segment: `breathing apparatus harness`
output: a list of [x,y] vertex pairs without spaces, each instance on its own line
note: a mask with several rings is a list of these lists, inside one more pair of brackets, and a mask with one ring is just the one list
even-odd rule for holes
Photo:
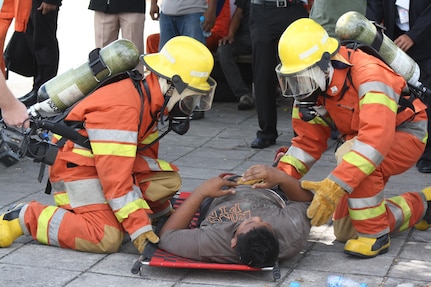
[[[75,129],[84,127],[82,122],[70,121],[63,120],[74,106],[72,106],[65,111],[60,117],[51,122],[46,120],[45,126],[49,127],[50,130],[64,137],[59,140],[59,146],[62,146],[66,140],[71,140],[73,142],[91,150],[91,148],[88,137],[86,137],[78,133]],[[129,77],[132,81],[140,97],[141,102],[140,119],[138,127],[138,131],[140,130],[144,112],[144,96],[146,96],[149,104],[151,105],[151,93],[147,82],[137,70],[132,70],[114,77],[104,83],[98,87],[96,89],[106,85]],[[138,149],[141,151],[146,149],[156,143],[168,133],[168,132],[173,131],[181,135],[185,134],[188,130],[189,126],[189,118],[186,114],[181,115],[175,114],[175,110],[174,113],[169,113],[167,120],[169,121],[169,125],[166,131],[155,139],[150,143]],[[154,123],[158,121],[158,116],[150,110],[150,114],[152,119],[145,132],[146,133],[153,127]],[[175,75],[173,78],[173,89],[177,82],[185,89],[187,85],[183,82],[179,76]],[[162,114],[169,100],[169,98],[165,93],[164,97],[165,99],[164,104],[158,113]],[[161,114],[160,123],[164,125],[165,120]],[[145,95],[140,84],[141,80],[145,91]]]
[[[305,121],[309,121],[318,116],[329,125],[331,129],[336,130],[335,125],[323,117],[314,107],[318,95],[322,94],[324,98],[323,101],[325,102],[328,95],[327,95],[326,91],[321,91],[319,88],[308,97],[306,101],[300,101],[298,106],[301,118]],[[353,52],[354,52],[358,49],[380,60],[386,65],[391,68],[390,66],[383,58],[375,47],[379,47],[383,40],[382,32],[380,30],[377,37],[371,45],[364,44],[360,42],[352,40],[347,40],[341,41],[341,45],[348,48],[348,61]],[[397,113],[401,112],[407,108],[415,111],[413,101],[417,98],[424,101],[425,97],[431,96],[430,90],[423,86],[417,87],[407,82],[409,91],[402,93],[398,103],[399,107]],[[353,83],[353,80],[350,72],[350,68],[348,68],[347,74],[338,100],[341,100],[350,87],[356,88]],[[326,69],[329,64],[329,53],[325,52],[322,57],[322,59],[318,64],[321,69]],[[338,69],[336,63],[333,68]],[[329,81],[327,78],[327,85]]]

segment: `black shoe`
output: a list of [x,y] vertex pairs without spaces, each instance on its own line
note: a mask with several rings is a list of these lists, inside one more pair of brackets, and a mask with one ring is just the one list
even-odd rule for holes
[[254,108],[255,105],[254,100],[252,96],[247,94],[245,94],[240,97],[238,105],[238,110],[248,110]]
[[29,107],[33,105],[37,102],[37,91],[33,90],[31,91],[25,95],[17,99],[20,101],[27,107]]
[[420,159],[416,165],[418,169],[419,172],[424,173],[431,173],[431,161],[423,159]]
[[276,143],[276,139],[272,140],[265,139],[257,138],[251,143],[251,147],[254,148],[263,149],[270,146],[275,144]]
[[205,114],[204,111],[192,111],[194,112],[190,115],[190,119],[192,120],[196,120],[203,119]]

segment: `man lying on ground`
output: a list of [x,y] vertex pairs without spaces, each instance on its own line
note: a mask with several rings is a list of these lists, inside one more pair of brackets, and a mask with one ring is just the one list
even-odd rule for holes
[[[184,257],[205,262],[228,263],[244,264],[255,267],[264,267],[273,266],[279,260],[285,260],[299,253],[304,247],[308,238],[310,226],[306,213],[309,203],[312,199],[312,193],[301,188],[299,181],[289,176],[282,171],[272,167],[263,165],[257,165],[252,168],[259,170],[264,177],[265,186],[277,187],[272,189],[262,188],[255,188],[251,185],[239,184],[235,180],[219,177],[211,178],[196,188],[192,193],[169,218],[161,230],[159,247],[171,253]],[[189,229],[188,227],[195,214],[200,208],[199,228]]]

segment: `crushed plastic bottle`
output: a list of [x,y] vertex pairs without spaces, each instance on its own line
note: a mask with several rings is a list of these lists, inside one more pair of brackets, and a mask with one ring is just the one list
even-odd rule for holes
[[360,283],[349,278],[344,277],[342,276],[330,275],[327,279],[327,287],[367,287],[367,284],[365,283]]
[[210,37],[211,35],[211,31],[207,32],[203,30],[203,24],[205,20],[205,18],[202,14],[202,16],[200,16],[200,23],[202,30],[203,35],[206,37]]

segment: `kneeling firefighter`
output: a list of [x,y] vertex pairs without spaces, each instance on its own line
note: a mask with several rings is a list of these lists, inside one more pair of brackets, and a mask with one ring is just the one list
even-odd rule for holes
[[[292,120],[293,127],[297,136],[292,140],[292,145],[278,163],[278,168],[299,179],[304,176],[325,151],[332,127],[336,128],[344,136],[345,142],[336,152],[338,164],[325,179],[319,182],[302,181],[302,187],[315,193],[314,198],[307,211],[312,225],[317,226],[327,223],[335,211],[334,218],[334,232],[339,241],[347,241],[344,248],[345,253],[364,258],[373,257],[388,251],[390,244],[389,233],[404,230],[412,226],[422,219],[426,211],[423,200],[413,199],[412,193],[406,193],[399,196],[395,202],[385,198],[384,187],[391,176],[405,172],[415,164],[423,152],[427,137],[427,119],[425,111],[426,107],[419,98],[411,97],[404,78],[379,59],[359,49],[355,50],[340,45],[337,39],[330,37],[322,27],[311,19],[304,18],[296,21],[289,26],[280,38],[279,51],[281,62],[275,69],[284,95],[295,98]],[[420,194],[430,202],[431,194],[429,190]],[[428,224],[421,229],[428,229],[431,225]]]
[[57,137],[57,144],[61,146],[54,162],[50,168],[50,183],[57,206],[48,206],[34,201],[27,204],[19,204],[0,217],[0,247],[9,247],[18,236],[26,234],[45,244],[94,253],[112,253],[118,251],[126,231],[137,248],[141,253],[148,241],[155,243],[160,240],[152,228],[151,221],[171,212],[170,198],[179,190],[181,182],[177,167],[158,158],[158,123],[167,120],[170,129],[180,134],[187,132],[190,114],[197,105],[203,110],[210,110],[216,84],[209,76],[213,67],[213,56],[204,45],[190,37],[181,36],[170,39],[159,53],[144,55],[140,57],[149,72],[142,81],[142,76],[136,79],[128,78],[102,86],[74,106],[65,118],[65,122],[89,141],[78,142]]

